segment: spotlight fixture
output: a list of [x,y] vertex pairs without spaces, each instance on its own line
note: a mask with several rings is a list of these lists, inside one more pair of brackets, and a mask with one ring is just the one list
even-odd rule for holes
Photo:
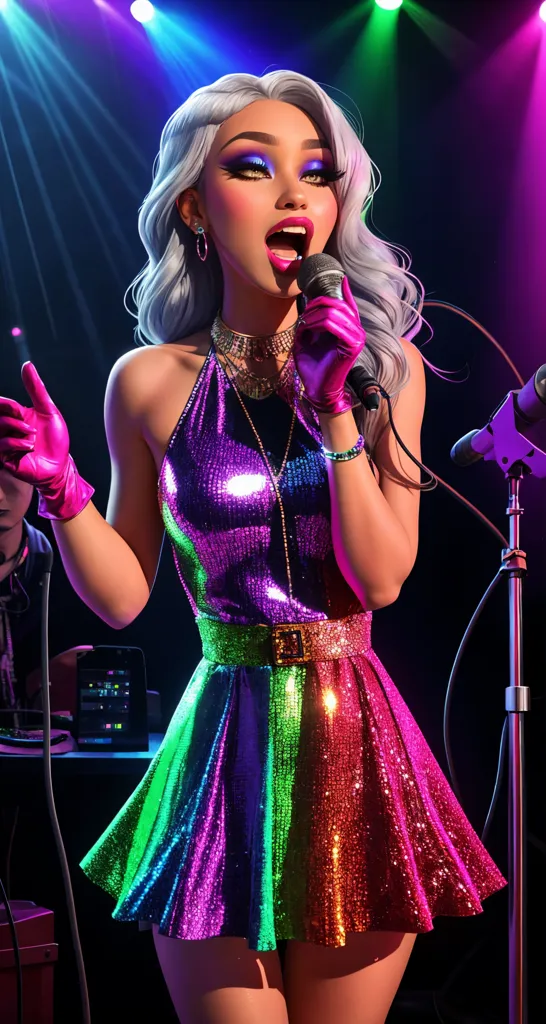
[[545,23],[546,21],[546,0],[541,5],[540,9],[539,10],[539,16]]
[[402,6],[403,0],[375,0],[377,6],[382,9],[391,11],[398,9]]
[[130,12],[135,19],[136,20],[141,23],[148,23],[153,17],[155,12],[153,4],[148,0],[134,0],[130,8]]

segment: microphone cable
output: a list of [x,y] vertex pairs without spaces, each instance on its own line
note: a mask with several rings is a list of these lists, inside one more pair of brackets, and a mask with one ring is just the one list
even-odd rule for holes
[[49,646],[48,637],[49,591],[53,554],[50,550],[43,556],[46,562],[42,577],[41,661],[42,665],[42,700],[43,722],[43,761],[46,801],[61,869],[69,920],[72,941],[75,954],[81,1000],[81,1015],[82,1024],[91,1024],[90,1010],[87,981],[77,920],[75,904],[68,862],[56,811],[52,779],[51,744],[51,720],[49,682]]

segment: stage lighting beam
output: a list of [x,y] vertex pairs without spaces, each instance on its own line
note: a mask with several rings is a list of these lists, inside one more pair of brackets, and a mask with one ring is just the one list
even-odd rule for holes
[[539,16],[545,23],[546,21],[546,0],[544,0],[544,1],[541,5],[539,11]]
[[384,10],[391,11],[399,9],[402,6],[403,0],[375,0],[377,6]]
[[134,0],[130,8],[130,12],[135,19],[136,20],[144,24],[152,20],[155,12],[153,4],[148,0]]

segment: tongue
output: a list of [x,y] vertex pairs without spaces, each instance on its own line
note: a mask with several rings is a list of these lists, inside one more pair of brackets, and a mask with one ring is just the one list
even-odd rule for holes
[[290,243],[285,236],[279,233],[275,233],[269,237],[266,243],[270,251],[282,258],[292,260],[297,258],[298,254],[297,250]]

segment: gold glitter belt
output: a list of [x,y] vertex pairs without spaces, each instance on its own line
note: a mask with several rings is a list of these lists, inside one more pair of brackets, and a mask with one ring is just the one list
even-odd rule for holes
[[289,665],[315,661],[331,660],[351,655],[359,655],[371,649],[371,612],[359,612],[341,619],[279,624],[274,626],[260,624],[254,625],[242,625],[224,622],[201,616],[196,619],[202,641],[203,655],[207,660],[220,664],[255,665]]

